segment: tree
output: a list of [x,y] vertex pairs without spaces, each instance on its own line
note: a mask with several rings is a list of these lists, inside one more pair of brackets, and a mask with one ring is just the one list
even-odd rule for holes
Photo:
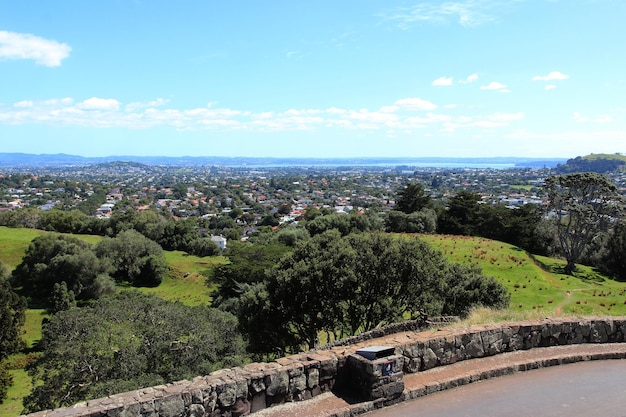
[[617,191],[617,187],[606,176],[595,173],[575,173],[550,177],[546,179],[544,186],[548,200],[548,212],[555,224],[560,248],[567,262],[565,269],[566,274],[571,275],[576,269],[575,265],[593,239],[607,231],[609,227],[620,214],[623,208],[623,203]]
[[440,233],[460,235],[475,235],[476,230],[480,225],[483,220],[479,203],[481,199],[480,195],[469,191],[462,190],[450,199],[446,210],[442,211],[438,218],[438,230]]
[[[251,325],[258,318],[245,318],[253,312],[263,312],[264,318],[259,320],[271,320],[273,333],[264,340],[289,344],[275,347],[296,349],[316,346],[320,331],[338,338],[370,330],[376,327],[422,314],[438,315],[445,310],[449,314],[463,314],[474,304],[501,306],[507,304],[506,290],[494,281],[489,280],[477,271],[450,266],[442,254],[418,239],[407,237],[398,237],[378,232],[355,233],[342,237],[338,230],[329,230],[297,245],[293,252],[282,258],[276,266],[267,272],[265,286],[249,294],[248,303],[240,311],[240,319],[248,331],[257,331],[255,337],[260,338],[261,329]],[[449,294],[458,294],[457,301],[449,301]]]
[[120,233],[114,238],[106,237],[95,246],[96,255],[101,259],[106,259],[113,267],[111,275],[117,282],[127,282],[135,286],[158,286],[167,272],[167,265],[163,251],[159,244],[147,238],[135,230],[128,230]]
[[65,282],[68,290],[72,290],[77,300],[84,300],[96,298],[113,292],[113,282],[109,275],[109,265],[98,258],[88,243],[71,236],[52,233],[48,233],[33,239],[27,249],[24,257],[13,273],[12,280],[16,287],[21,287],[26,295],[35,299],[48,303],[52,303],[51,296],[55,284]]
[[433,209],[425,208],[423,209],[409,214],[396,210],[389,211],[386,218],[386,230],[389,232],[404,233],[435,233],[437,222],[437,217],[436,213]]
[[599,252],[601,253],[600,257],[599,268],[608,274],[621,281],[626,281],[626,221],[621,219],[610,232],[607,240],[603,248]]
[[12,379],[10,374],[3,364],[3,362],[9,355],[17,352],[25,345],[21,337],[21,330],[25,317],[26,301],[14,292],[8,280],[8,268],[0,260],[0,404],[6,397],[7,390],[12,383]]
[[237,319],[230,314],[203,306],[191,307],[134,291],[124,291],[117,295],[97,300],[85,307],[69,309],[53,315],[44,326],[40,345],[42,349],[41,355],[27,370],[37,383],[30,396],[25,399],[24,406],[28,412],[71,405],[80,401],[207,374],[215,370],[241,365],[246,359],[244,340],[237,331]]
[[425,192],[424,188],[420,184],[410,183],[398,192],[398,198],[395,209],[400,211],[406,214],[410,214],[424,209],[433,207],[431,196]]
[[49,310],[50,314],[54,314],[60,311],[64,311],[76,306],[75,296],[72,290],[68,290],[66,282],[62,281],[61,283],[55,283],[53,289],[51,306]]

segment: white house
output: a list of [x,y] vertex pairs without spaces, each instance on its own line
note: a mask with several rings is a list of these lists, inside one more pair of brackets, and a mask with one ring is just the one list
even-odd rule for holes
[[227,243],[227,239],[220,235],[220,236],[211,235],[210,240],[216,244],[222,250],[226,248]]

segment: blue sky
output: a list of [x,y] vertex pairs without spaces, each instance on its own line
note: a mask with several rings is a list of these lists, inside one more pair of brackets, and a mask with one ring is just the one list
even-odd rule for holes
[[227,1],[95,0],[0,0],[0,152],[65,153],[92,156],[116,155],[330,157],[522,156],[527,157],[571,157],[593,153],[626,152],[626,2],[622,0],[404,0]]

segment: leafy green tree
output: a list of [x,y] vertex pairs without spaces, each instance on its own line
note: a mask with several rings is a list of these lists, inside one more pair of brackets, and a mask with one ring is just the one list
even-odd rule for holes
[[24,294],[35,299],[50,303],[55,284],[64,281],[68,289],[72,291],[78,300],[92,299],[114,292],[113,283],[109,275],[109,265],[98,258],[88,243],[71,236],[52,233],[48,233],[33,239],[27,249],[24,257],[13,273],[12,280],[16,287],[22,288]]
[[438,231],[445,234],[464,235],[477,235],[476,230],[479,229],[483,220],[479,203],[481,199],[480,195],[463,189],[450,199],[446,209],[441,212],[438,217]]
[[447,315],[458,315],[463,316],[467,315],[473,306],[489,306],[495,308],[507,308],[510,297],[505,287],[500,284],[492,277],[485,277],[477,267],[470,267],[459,264],[452,264],[446,270],[446,277],[444,295],[444,304],[440,314]]
[[8,280],[9,271],[5,264],[0,261],[0,404],[6,397],[7,391],[13,382],[12,378],[5,366],[3,362],[10,354],[17,352],[25,345],[21,337],[21,330],[25,317],[26,301],[14,292]]
[[64,280],[60,283],[55,283],[53,289],[51,306],[49,310],[50,314],[54,314],[60,311],[64,311],[76,306],[76,302],[75,297],[73,291],[67,289],[67,285]]
[[492,206],[488,205],[481,206],[480,212],[482,219],[475,229],[475,233],[479,236],[495,240],[503,241],[517,246],[536,254],[540,253],[541,249],[537,243],[536,229],[538,224],[541,222],[543,213],[540,207],[532,204],[528,204],[512,209],[500,204]]
[[[216,267],[213,278],[207,281],[207,285],[211,285],[215,282],[220,284],[217,291],[214,295],[213,305],[217,307],[221,306],[229,299],[239,297],[249,287],[242,287],[242,284],[253,284],[265,281],[266,277],[266,270],[276,265],[283,256],[290,251],[289,247],[278,242],[273,242],[265,245],[242,242],[231,242],[225,253],[230,263]],[[227,309],[227,311],[235,312],[235,310]]]
[[[276,347],[295,349],[304,346],[315,347],[320,332],[332,333],[337,338],[361,332],[411,316],[441,314],[444,310],[450,314],[463,314],[474,304],[501,306],[507,304],[506,290],[494,281],[488,279],[477,271],[449,265],[443,255],[418,239],[396,237],[378,232],[351,234],[343,238],[338,230],[329,230],[297,245],[294,251],[281,259],[275,267],[268,271],[264,288],[257,288],[254,297],[250,294],[249,304],[240,311],[240,320],[251,330],[256,320],[242,317],[244,312],[261,311],[272,320],[273,332],[280,330],[281,334],[265,339],[290,344]],[[456,301],[450,299],[448,294],[456,294]]]
[[392,210],[387,213],[385,224],[387,232],[406,233],[433,233],[436,231],[437,221],[437,217],[436,212],[432,209],[424,208],[424,209],[407,214],[401,211],[396,210]]
[[167,264],[162,248],[155,242],[147,238],[135,230],[128,230],[120,233],[114,238],[106,237],[96,245],[95,250],[97,256],[101,259],[106,259],[113,266],[112,277],[119,282],[128,282],[135,286],[158,286],[167,272]]
[[41,220],[42,225],[45,230],[63,233],[74,233],[78,234],[83,233],[88,222],[88,216],[78,210],[69,211],[64,211],[53,209],[43,213]]
[[190,307],[133,291],[125,291],[120,294],[95,301],[86,307],[69,309],[53,315],[43,328],[41,355],[27,370],[38,383],[24,403],[27,412],[70,405],[84,400],[206,374],[218,369],[241,365],[246,359],[244,340],[237,331],[237,322],[235,316],[203,306]]
[[420,184],[410,183],[398,192],[398,198],[395,209],[400,211],[406,214],[410,214],[428,208],[432,208],[433,204],[431,196],[425,192],[424,188]]
[[615,224],[615,225],[608,235],[603,247],[597,251],[601,253],[600,260],[597,266],[603,271],[621,281],[626,281],[626,220],[622,219]]
[[319,216],[306,224],[306,228],[312,237],[329,230],[336,229],[344,236],[357,232],[380,231],[384,230],[384,225],[382,221],[376,214],[367,212],[366,214],[352,213],[345,215],[334,214]]
[[607,231],[614,220],[620,216],[623,209],[623,202],[614,183],[606,176],[595,173],[575,173],[550,177],[546,179],[544,186],[548,201],[548,212],[551,217],[556,228],[560,249],[567,262],[564,272],[570,275],[576,270],[576,263],[591,242],[602,233]]

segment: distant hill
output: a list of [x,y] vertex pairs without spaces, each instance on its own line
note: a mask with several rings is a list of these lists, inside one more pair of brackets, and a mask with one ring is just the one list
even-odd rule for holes
[[391,166],[452,167],[456,168],[473,167],[492,167],[496,168],[517,167],[545,167],[554,168],[560,163],[565,163],[565,158],[551,158],[498,157],[472,158],[425,157],[421,158],[400,157],[370,158],[366,157],[350,158],[292,158],[193,156],[172,157],[162,156],[123,156],[87,157],[64,154],[50,154],[0,153],[0,167],[22,168],[41,167],[73,167],[116,162],[131,162],[148,165],[175,166],[197,166],[264,167],[273,166],[277,167],[314,166]]
[[626,156],[619,154],[592,154],[585,156],[579,156],[575,158],[567,160],[566,164],[559,164],[556,168],[557,173],[562,174],[580,172],[593,172],[602,174],[620,171],[626,171]]

